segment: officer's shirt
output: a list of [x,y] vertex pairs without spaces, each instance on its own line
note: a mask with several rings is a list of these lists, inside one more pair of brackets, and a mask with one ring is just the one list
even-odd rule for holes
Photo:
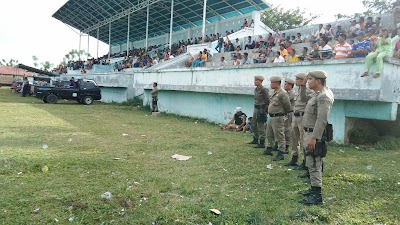
[[286,91],[281,88],[277,90],[276,90],[270,98],[270,103],[268,109],[268,113],[272,114],[281,113],[286,114],[290,111],[291,105],[290,107],[290,102],[289,97]]

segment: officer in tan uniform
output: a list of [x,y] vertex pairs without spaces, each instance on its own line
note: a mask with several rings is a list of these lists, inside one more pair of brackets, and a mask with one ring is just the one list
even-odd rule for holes
[[294,80],[289,78],[285,78],[284,90],[286,91],[289,97],[290,104],[291,106],[290,110],[285,119],[285,137],[286,147],[284,151],[285,155],[289,153],[289,144],[291,143],[292,135],[292,126],[293,108],[295,103],[294,98],[295,98],[293,89],[295,82]]
[[[305,155],[304,148],[301,148],[302,144],[304,130],[303,129],[302,120],[307,102],[311,97],[312,91],[303,84],[303,80],[305,79],[306,73],[300,73],[295,76],[296,77],[295,84],[298,88],[294,93],[294,100],[295,102],[293,110],[292,127],[292,157],[291,161],[284,165],[287,166],[297,166],[297,163],[300,152],[300,148],[303,153],[303,161],[301,165],[295,169],[300,170],[308,169],[305,166]],[[304,177],[308,177],[308,173],[307,175]]]
[[326,155],[327,149],[327,139],[328,137],[326,131],[328,117],[334,101],[334,97],[332,92],[326,85],[327,74],[323,71],[311,71],[306,77],[303,83],[304,85],[308,79],[309,88],[313,90],[313,95],[306,105],[303,121],[304,132],[303,143],[307,151],[306,162],[310,175],[311,183],[311,188],[306,191],[300,193],[308,197],[299,202],[306,205],[315,205],[323,203],[321,194],[322,180],[322,171],[323,159]]
[[254,95],[255,102],[253,116],[253,125],[252,127],[254,135],[253,137],[253,141],[247,144],[257,144],[256,148],[265,148],[265,137],[266,139],[265,129],[266,115],[268,112],[268,106],[270,102],[269,94],[267,89],[262,85],[264,78],[263,76],[255,76],[254,83],[256,87],[254,92],[255,96]]
[[271,83],[271,87],[274,91],[270,98],[270,103],[268,109],[269,118],[267,128],[268,146],[263,155],[272,155],[272,147],[276,140],[278,143],[278,155],[272,160],[275,161],[284,160],[284,150],[286,146],[285,139],[285,125],[284,121],[285,117],[290,111],[290,103],[289,98],[285,90],[281,89],[281,84],[282,78],[277,76],[272,76],[270,79]]

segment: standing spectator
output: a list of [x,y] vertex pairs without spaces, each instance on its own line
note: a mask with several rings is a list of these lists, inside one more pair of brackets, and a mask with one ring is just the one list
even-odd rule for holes
[[[345,34],[341,34],[338,39],[338,42],[335,47],[333,51],[334,58],[336,59],[347,58],[351,55],[352,51],[352,47],[345,41],[346,36]],[[364,31],[359,31],[362,32]]]
[[241,61],[238,59],[236,55],[234,57],[233,55],[233,60],[232,65],[241,65]]
[[326,38],[322,38],[319,43],[320,45],[318,51],[319,51],[319,55],[321,60],[330,59],[332,56],[332,48],[328,45],[327,44],[327,40]]
[[245,50],[250,49],[254,49],[255,45],[255,43],[251,38],[251,36],[248,36],[248,38],[246,42],[245,49]]
[[363,32],[359,32],[359,34],[357,37],[357,42],[353,45],[352,50],[352,56],[355,58],[364,58],[367,56],[371,49],[370,47],[370,43],[369,41],[364,39],[365,32],[361,31]]
[[295,49],[291,49],[289,52],[288,62],[298,62],[299,60],[299,59],[298,55],[294,54],[296,53]]
[[277,51],[275,54],[275,58],[272,60],[270,61],[273,63],[280,63],[285,62],[285,60],[281,55],[280,51]]
[[250,24],[250,28],[254,28],[255,26],[254,20],[252,19]]
[[285,46],[286,45],[282,44],[280,46],[280,56],[284,58],[285,62],[286,61],[288,56],[288,52],[285,48]]
[[358,24],[357,23],[355,19],[351,21],[351,25],[349,29],[348,36],[351,37],[356,37],[357,35],[358,30],[360,30],[360,25]]
[[247,19],[245,19],[244,22],[243,27],[249,27]]
[[26,97],[27,94],[29,94],[30,86],[29,82],[27,77],[24,77],[23,79],[22,88],[22,92],[21,90],[22,95],[20,96],[25,97]]
[[391,54],[391,47],[392,41],[390,37],[387,29],[382,28],[379,34],[379,37],[376,44],[376,48],[370,53],[367,55],[365,65],[365,71],[362,75],[361,77],[365,77],[369,75],[369,71],[374,59],[376,59],[376,61],[377,67],[376,72],[373,77],[376,78],[380,77],[383,69],[383,59],[387,56]]
[[224,41],[223,37],[222,37],[218,35],[218,42],[216,47],[215,50],[219,52],[217,53],[220,53],[223,46]]
[[157,86],[159,85],[155,82],[153,84],[153,88],[151,92],[152,100],[152,112],[158,112],[158,94],[159,90]]
[[248,64],[252,64],[254,62],[250,59],[249,59],[247,51],[246,53],[245,51],[243,59],[241,64],[244,65]]

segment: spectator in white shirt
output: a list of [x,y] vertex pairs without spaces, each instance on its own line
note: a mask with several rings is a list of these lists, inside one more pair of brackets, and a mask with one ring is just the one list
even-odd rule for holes
[[360,30],[360,26],[355,19],[351,21],[351,25],[349,29],[348,36],[349,37],[357,37],[358,35],[358,33],[356,33]]
[[248,54],[246,51],[243,56],[242,64],[244,65],[248,64],[252,64],[253,62],[253,60],[249,59]]
[[321,37],[325,35],[326,31],[323,27],[323,24],[319,24],[319,29],[317,31],[312,37],[313,40],[317,40],[321,38]]
[[275,54],[275,58],[272,60],[270,61],[273,63],[280,63],[285,62],[285,59],[281,56],[279,51],[278,50]]
[[241,65],[241,61],[238,59],[236,55],[234,56],[233,57],[233,61],[232,65]]
[[219,62],[218,63],[219,66],[226,66],[228,64],[225,60],[225,57],[221,57]]
[[243,49],[242,46],[242,44],[240,40],[238,39],[240,38],[236,38],[236,39],[233,45],[234,45],[235,49],[238,47],[241,49],[239,50]]

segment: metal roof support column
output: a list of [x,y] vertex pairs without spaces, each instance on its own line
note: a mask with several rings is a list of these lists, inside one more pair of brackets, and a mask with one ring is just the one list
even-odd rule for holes
[[89,32],[88,34],[88,42],[87,51],[86,56],[87,54],[87,60],[89,57],[88,56],[89,52],[89,48],[90,38]]
[[[80,31],[79,38],[79,52],[81,51],[81,40],[82,34]],[[79,59],[80,61],[80,53],[79,54],[78,52]]]
[[99,45],[99,28],[97,28],[97,57],[98,59]]
[[128,20],[127,35],[127,41],[126,48],[127,54],[125,55],[129,56],[129,40],[130,26],[130,14],[128,14]]
[[146,28],[146,37],[145,42],[146,52],[148,48],[148,34],[149,28],[148,30],[149,26],[149,4],[147,7],[147,13]]
[[109,48],[108,59],[110,59],[111,51],[111,21],[109,24]]
[[207,0],[204,0],[203,11],[203,17],[202,32],[202,40],[204,44],[205,37],[205,33],[206,27],[205,29],[206,23],[206,14],[207,8],[206,10],[207,4]]
[[171,54],[172,54],[172,39],[173,23],[173,15],[174,11],[173,13],[174,7],[174,0],[171,0],[171,11],[170,26],[170,31],[169,46]]

